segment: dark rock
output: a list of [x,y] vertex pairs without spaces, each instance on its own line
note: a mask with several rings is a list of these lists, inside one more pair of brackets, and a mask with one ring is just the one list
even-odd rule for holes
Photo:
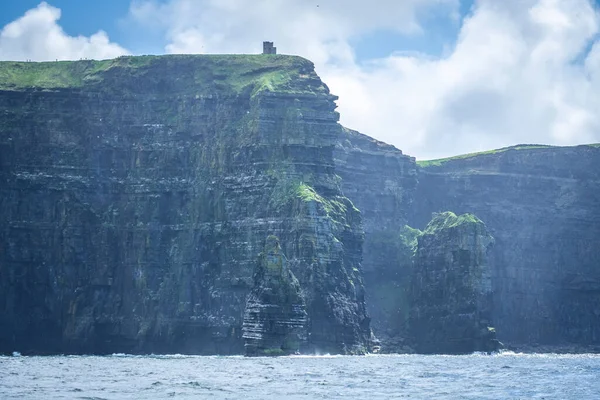
[[377,337],[381,342],[381,352],[407,351],[399,341],[404,337],[409,308],[408,297],[414,247],[414,230],[406,226],[410,213],[413,208],[413,198],[417,183],[417,167],[414,158],[404,155],[395,147],[349,129],[343,129],[337,140],[334,155],[336,166],[336,171],[342,179],[342,187],[344,195],[348,196],[361,212],[365,236],[363,247],[363,266],[368,314],[372,317],[371,325]]
[[521,146],[420,164],[394,147],[339,126],[335,100],[308,60],[289,56],[178,56],[121,57],[115,60],[44,63],[3,62],[0,69],[0,346],[0,353],[144,353],[243,354],[242,326],[246,299],[252,288],[256,257],[263,249],[265,236],[277,235],[290,270],[298,279],[307,314],[305,352],[364,353],[377,344],[370,330],[371,320],[383,351],[412,351],[408,338],[415,230],[407,226],[423,229],[435,211],[471,212],[483,219],[496,241],[491,279],[494,324],[500,340],[516,348],[536,343],[547,348],[591,349],[600,347],[600,146]]
[[434,217],[418,240],[418,245],[411,285],[411,306],[409,323],[410,335],[416,351],[420,353],[441,353],[460,354],[478,351],[488,352],[495,351],[499,348],[492,322],[491,252],[494,240],[488,233],[484,223],[472,214],[457,216],[449,211]]
[[333,148],[340,129],[334,97],[317,76],[311,61],[291,56],[180,56],[122,57],[114,60],[49,63],[2,63],[2,71],[13,71],[0,80],[0,352],[45,353],[151,353],[244,354],[242,326],[247,295],[252,288],[256,256],[263,250],[265,236],[278,235],[284,253],[305,294],[310,350],[334,353],[367,351],[372,336],[365,307],[361,267],[363,233],[360,214],[341,193],[339,177],[335,175]]
[[338,140],[335,152],[336,165],[343,180],[343,191],[361,210],[366,233],[363,264],[369,311],[373,318],[372,324],[375,335],[382,340],[382,351],[401,351],[406,325],[403,311],[407,308],[405,293],[410,280],[412,264],[401,260],[406,251],[400,232],[405,224],[423,230],[434,212],[474,213],[482,219],[495,239],[494,254],[495,263],[491,272],[495,327],[502,342],[521,348],[532,342],[552,347],[571,346],[585,351],[600,343],[600,297],[596,287],[599,280],[600,242],[600,145],[568,147],[519,146],[482,153],[419,163],[419,167],[399,150],[354,132],[346,131]]
[[422,227],[434,212],[450,210],[456,213],[473,213],[482,219],[495,239],[492,279],[494,313],[493,317],[499,340],[517,348],[534,343],[548,347],[579,347],[584,351],[600,344],[600,224],[600,146],[568,147],[532,146],[518,146],[485,153],[425,163],[420,172],[414,212],[410,222],[411,226]]
[[244,313],[243,334],[246,355],[282,355],[299,353],[301,348],[305,348],[307,337],[307,315],[305,302],[302,295],[299,282],[289,268],[287,260],[281,249],[278,238],[274,236],[268,236],[264,251],[260,256],[254,276],[254,285],[248,297]]

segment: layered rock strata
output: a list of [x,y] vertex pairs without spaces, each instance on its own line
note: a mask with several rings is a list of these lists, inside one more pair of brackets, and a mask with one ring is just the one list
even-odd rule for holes
[[499,347],[492,321],[491,253],[494,241],[488,233],[484,223],[472,214],[457,216],[449,211],[435,216],[418,239],[415,263],[411,279],[411,300],[410,317],[408,323],[411,343],[418,353],[469,353],[477,351],[489,352],[496,351]]
[[308,60],[289,56],[191,56],[123,57],[114,60],[44,63],[0,63],[0,238],[0,352],[45,353],[160,353],[243,354],[242,321],[256,260],[268,235],[276,234],[305,295],[308,318],[307,349],[334,353],[367,351],[371,339],[360,266],[363,236],[359,211],[342,195],[334,168],[333,149],[340,130],[334,100]]
[[307,333],[307,315],[305,301],[301,292],[300,284],[290,269],[286,258],[281,249],[278,238],[274,236],[268,236],[264,251],[260,255],[254,275],[254,285],[248,297],[244,313],[243,330],[243,337],[245,341],[245,353],[250,356],[263,355],[285,355],[298,353],[306,347]]
[[365,234],[363,249],[363,267],[366,291],[367,308],[372,320],[371,324],[385,352],[390,342],[401,341],[393,345],[394,349],[400,349],[409,307],[409,283],[412,261],[412,243],[415,231],[409,228],[403,228],[407,223],[413,208],[414,194],[417,184],[417,167],[414,158],[403,154],[399,149],[349,129],[343,129],[337,140],[334,153],[336,172],[342,179],[343,194],[349,197],[361,213]]
[[[495,237],[494,266],[491,270],[495,325],[499,340],[518,349],[545,348],[596,351],[600,345],[600,307],[598,267],[600,242],[600,178],[598,174],[600,162],[600,145],[564,147],[522,145],[483,153],[416,163],[406,156],[403,169],[390,167],[389,159],[405,157],[400,151],[357,134],[347,130],[336,146],[335,158],[339,173],[344,179],[343,190],[361,210],[366,232],[364,269],[374,333],[382,339],[383,351],[407,351],[405,327],[406,294],[412,263],[401,260],[410,248],[405,245],[404,224],[423,230],[436,212],[474,213],[485,222],[490,233]],[[403,193],[398,195],[391,194],[389,204],[400,204],[399,208],[383,207],[372,195],[382,193],[381,182],[389,185],[390,177],[402,182]],[[387,220],[396,222],[386,235],[373,235]],[[382,272],[375,274],[387,279],[371,279],[374,268]],[[368,148],[368,158],[363,155],[363,148]],[[384,246],[386,251],[370,251]],[[380,188],[376,191],[369,191],[370,186]],[[386,210],[377,214],[371,210]]]
[[600,351],[600,147],[591,145],[571,147],[531,146],[523,145],[490,152],[422,163],[411,222],[415,227],[421,227],[431,218],[431,213],[449,210],[459,213],[472,212],[484,221],[495,240],[492,279],[494,311],[493,316],[499,340],[518,349],[539,346]]
[[210,56],[122,57],[116,60],[42,63],[0,62],[0,262],[0,352],[49,353],[173,352],[203,354],[243,354],[242,323],[247,296],[253,287],[255,261],[268,235],[278,235],[291,272],[298,278],[307,311],[307,351],[362,353],[372,342],[367,304],[378,336],[397,350],[405,346],[414,248],[415,228],[424,229],[434,212],[474,213],[482,219],[495,239],[492,279],[493,318],[499,339],[509,345],[597,349],[600,344],[600,160],[600,146],[571,147],[520,146],[419,164],[396,148],[339,126],[334,100],[309,61],[294,56]]

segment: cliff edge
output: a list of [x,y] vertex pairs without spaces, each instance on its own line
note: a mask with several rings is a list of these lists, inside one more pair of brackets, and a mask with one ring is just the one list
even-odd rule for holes
[[121,57],[115,60],[36,63],[0,62],[0,71],[0,228],[0,352],[29,354],[64,353],[150,353],[243,354],[242,324],[247,297],[253,287],[255,261],[269,235],[277,235],[290,267],[306,296],[308,348],[331,353],[367,352],[372,337],[365,307],[361,267],[363,234],[360,213],[342,193],[335,171],[333,150],[340,128],[333,96],[314,71],[313,63],[299,57],[276,55],[175,55],[165,56]]

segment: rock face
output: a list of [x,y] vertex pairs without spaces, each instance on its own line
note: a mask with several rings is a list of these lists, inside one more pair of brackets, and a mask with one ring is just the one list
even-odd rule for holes
[[334,99],[309,62],[296,56],[191,56],[123,57],[114,60],[44,63],[0,63],[0,267],[0,352],[45,353],[160,353],[243,354],[242,324],[247,295],[252,288],[256,256],[263,250],[264,239],[271,234],[279,236],[282,249],[306,296],[308,348],[331,353],[367,351],[371,339],[360,266],[363,236],[359,211],[342,195],[333,160],[334,141],[341,131]]
[[[426,260],[414,256],[418,229],[424,229],[434,212],[473,213],[483,220],[495,240],[491,276],[493,325],[506,345],[600,346],[600,146],[571,147],[523,146],[419,164],[396,148],[339,126],[334,97],[315,73],[313,64],[297,56],[224,56],[122,57],[114,60],[40,63],[0,62],[0,353],[147,353],[242,354],[245,342],[258,351],[279,342],[260,323],[262,298],[256,296],[258,288],[272,285],[255,281],[256,256],[264,250],[266,236],[277,235],[290,272],[297,278],[306,313],[304,351],[363,354],[373,343],[370,322],[388,349],[401,350],[407,338],[411,309],[438,312],[410,299],[419,294],[410,281],[421,277],[412,270]],[[419,247],[446,254],[460,244],[449,237],[448,248]],[[251,337],[251,320],[265,338]],[[246,318],[246,341],[242,338],[244,314]],[[247,309],[249,292],[256,295]],[[281,345],[286,353],[296,346]]]
[[[494,310],[493,319],[499,339],[509,346],[543,345],[595,351],[600,344],[600,269],[600,196],[600,147],[596,145],[571,147],[521,146],[443,160],[416,163],[396,149],[347,130],[336,146],[335,156],[338,173],[343,177],[343,191],[361,211],[366,233],[363,264],[368,300],[375,335],[382,339],[382,351],[405,351],[407,296],[412,267],[404,224],[423,230],[435,212],[474,213],[485,222],[490,233],[495,237],[494,264],[491,272]],[[393,166],[389,161],[394,159],[403,160],[403,167]],[[388,193],[387,206],[382,206],[382,193]],[[396,186],[402,188],[396,193],[384,189]]]
[[260,256],[254,276],[254,285],[248,297],[244,313],[243,334],[246,355],[276,355],[295,354],[306,348],[307,334],[307,315],[305,301],[302,295],[299,282],[290,269],[286,258],[281,249],[278,238],[274,236],[268,236],[264,251]]
[[424,163],[419,175],[419,183],[415,197],[415,209],[410,222],[412,226],[421,227],[431,218],[431,213],[448,210],[458,213],[472,212],[482,219],[495,239],[492,279],[494,312],[493,317],[499,340],[508,345],[593,346],[600,346],[600,147],[594,146],[560,147],[538,146],[518,146],[482,154]]
[[408,299],[413,250],[412,245],[415,231],[409,228],[404,228],[412,210],[417,181],[417,167],[414,158],[404,155],[396,148],[349,129],[344,129],[338,139],[334,153],[337,174],[342,178],[342,190],[361,212],[365,234],[363,249],[363,266],[368,312],[372,319],[372,325],[377,337],[383,344],[382,350],[389,348],[388,343],[397,339],[403,335],[409,308]]
[[495,240],[488,234],[484,223],[475,216],[468,214],[457,216],[449,211],[435,216],[418,239],[418,243],[411,283],[411,304],[409,326],[411,342],[418,353],[470,353],[476,351],[492,352],[498,350],[499,344],[495,337],[495,329],[492,325],[492,314],[491,251]]

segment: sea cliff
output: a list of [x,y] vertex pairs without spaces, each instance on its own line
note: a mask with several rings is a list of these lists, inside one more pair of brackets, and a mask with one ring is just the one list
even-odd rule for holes
[[293,56],[231,56],[122,57],[114,60],[43,63],[0,63],[0,206],[0,351],[30,353],[151,353],[235,354],[244,352],[243,318],[258,256],[270,234],[278,236],[290,268],[302,287],[307,313],[307,347],[321,352],[360,353],[370,350],[371,331],[365,307],[361,268],[363,234],[360,213],[342,193],[333,158],[334,143],[340,129],[333,96],[315,73],[312,62]]
[[600,147],[592,145],[565,147],[522,145],[489,152],[421,163],[418,188],[415,195],[418,200],[410,222],[420,228],[431,217],[431,213],[448,210],[458,213],[472,212],[484,221],[495,240],[494,253],[495,264],[492,273],[494,319],[499,340],[520,349],[538,346],[577,347],[594,350],[600,342]]
[[[183,55],[128,57],[102,61],[32,63],[0,62],[0,352],[31,354],[78,353],[170,353],[274,355],[301,352],[359,354],[378,349],[378,336],[382,351],[457,352],[495,350],[496,337],[508,347],[600,351],[600,146],[557,147],[525,145],[447,159],[418,162],[398,149],[340,125],[334,97],[315,72],[313,63],[300,57],[277,55]],[[438,216],[473,214],[460,228],[432,229]],[[429,301],[438,294],[454,303]],[[423,347],[423,339],[436,344],[435,349]],[[467,338],[459,344],[452,334]],[[436,328],[438,336],[425,335]]]

